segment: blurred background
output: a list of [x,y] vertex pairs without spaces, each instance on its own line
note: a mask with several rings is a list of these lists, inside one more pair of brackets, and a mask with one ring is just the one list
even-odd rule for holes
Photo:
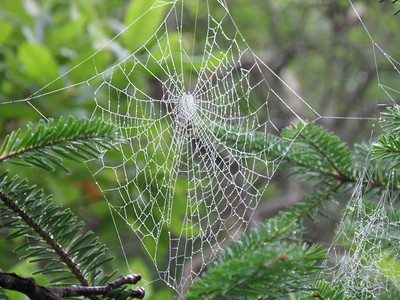
[[[347,0],[285,0],[228,0],[227,4],[231,14],[250,47],[274,72],[286,82],[321,115],[329,117],[319,119],[317,123],[332,131],[350,144],[370,139],[372,130],[383,104],[390,104],[399,94],[394,78],[397,73],[385,56],[371,40]],[[127,39],[113,39],[112,45],[97,55],[94,62],[84,60],[117,35],[133,19],[132,7],[140,7],[141,0],[72,0],[63,2],[51,0],[0,0],[0,141],[13,130],[31,122],[36,122],[43,116],[56,118],[62,116],[91,116],[93,109],[93,87],[86,85],[72,86],[78,82],[85,81],[95,74],[93,65],[102,70],[119,62],[123,56],[135,50],[143,37],[138,36]],[[28,177],[30,182],[44,188],[47,193],[54,195],[54,200],[64,207],[70,207],[100,238],[110,248],[109,252],[116,257],[113,264],[120,269],[120,274],[127,274],[129,270],[119,244],[109,209],[86,167],[70,163],[72,174],[68,176],[60,170],[53,174],[36,170],[6,165],[12,172]],[[399,17],[394,17],[395,8],[386,1],[352,1],[376,43],[391,57],[400,57]],[[253,217],[253,224],[272,216],[295,201],[300,201],[309,187],[291,175],[290,170],[275,174]],[[29,276],[36,266],[20,260],[11,251],[19,242],[0,239],[0,265],[3,270]],[[329,245],[340,210],[345,205],[346,194],[328,209],[332,219],[322,221],[305,239],[311,243],[317,241]],[[148,281],[158,279],[156,271],[139,244],[131,243],[131,247],[125,250],[130,268]],[[174,292],[159,282],[145,286],[148,299],[172,299]],[[183,1],[183,8],[189,19],[183,21],[187,31],[193,31],[191,18],[197,17],[199,26],[207,21],[207,16],[195,16],[192,12],[195,1]],[[42,94],[57,89],[63,91],[43,96],[46,100],[32,101],[40,114],[26,102],[13,101],[27,98],[40,90]],[[294,120],[289,115],[274,113],[274,122],[282,127]],[[271,87],[284,98],[285,88],[280,80],[270,80]],[[119,226],[120,237],[130,239],[133,234],[128,226]],[[222,7],[215,1],[208,0],[209,10],[216,13]],[[152,85],[150,76],[144,71],[140,79],[143,84]],[[79,71],[72,71],[60,79],[52,81],[80,63]],[[115,180],[114,176],[105,174],[101,181]],[[393,91],[385,94],[381,86],[392,87]],[[285,102],[290,103],[291,94],[286,94]]]

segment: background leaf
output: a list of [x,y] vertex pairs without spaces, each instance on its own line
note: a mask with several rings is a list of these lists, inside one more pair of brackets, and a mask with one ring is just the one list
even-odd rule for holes
[[41,84],[44,84],[54,79],[58,76],[57,63],[53,57],[51,53],[47,47],[43,45],[32,43],[23,43],[18,49],[18,59],[27,74],[31,79],[36,81]]
[[153,34],[164,19],[164,16],[167,10],[171,6],[156,0],[132,0],[129,5],[126,13],[124,22],[126,26],[130,26],[124,34],[124,44],[130,51],[134,52],[146,42]]

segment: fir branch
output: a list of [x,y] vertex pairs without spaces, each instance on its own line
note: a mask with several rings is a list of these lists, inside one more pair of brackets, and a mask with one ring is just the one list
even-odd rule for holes
[[320,246],[308,246],[304,244],[290,244],[283,242],[268,244],[245,257],[231,259],[224,264],[222,268],[210,268],[201,280],[197,280],[195,284],[189,288],[190,293],[185,296],[185,300],[198,299],[258,299],[265,299],[266,297],[283,298],[289,293],[296,291],[301,287],[310,283],[312,275],[319,269],[315,265],[316,262],[325,259],[325,251],[320,249]]
[[[109,275],[105,274],[99,268],[113,258],[105,256],[106,247],[93,237],[93,232],[82,233],[84,222],[77,222],[77,218],[69,209],[61,210],[60,206],[54,205],[51,196],[45,196],[42,190],[38,190],[33,186],[28,186],[27,181],[15,176],[10,179],[6,171],[0,177],[0,228],[8,229],[9,234],[5,239],[12,239],[24,236],[25,242],[14,251],[25,249],[27,253],[21,259],[28,259],[32,262],[40,262],[41,269],[33,273],[52,274],[60,275],[51,279],[52,283],[72,284],[69,280],[79,283],[81,287],[74,287],[62,289],[50,287],[42,287],[48,290],[68,291],[68,295],[87,295],[91,298],[111,292],[109,297],[113,298],[144,297],[144,291],[141,287],[128,292],[121,285],[128,283],[136,283],[141,277],[137,275],[125,277],[106,285],[112,278],[116,271]],[[117,140],[116,133],[117,127],[99,120],[89,120],[84,118],[77,120],[70,116],[66,121],[61,118],[56,125],[52,119],[47,122],[41,121],[34,131],[30,123],[27,132],[21,139],[21,131],[17,130],[8,135],[0,148],[0,162],[8,160],[13,161],[17,158],[22,159],[24,165],[35,166],[51,171],[58,167],[68,171],[64,165],[61,158],[78,161],[98,157],[104,149],[114,148],[113,143]],[[36,290],[39,286],[35,285],[32,289]]]
[[243,235],[241,240],[230,245],[234,249],[239,246],[238,251],[229,252],[225,253],[230,255],[224,257],[227,259],[232,256],[232,253],[242,253],[239,255],[250,253],[256,249],[262,247],[265,243],[269,243],[281,239],[288,238],[293,231],[297,231],[297,235],[302,232],[300,225],[305,216],[313,217],[318,212],[322,203],[330,199],[333,194],[342,186],[340,184],[324,192],[314,191],[310,196],[306,196],[303,203],[295,203],[293,207],[286,212],[282,212],[277,216],[266,221],[265,224],[260,223],[259,228],[251,230],[249,235],[254,238],[250,242],[245,234]]
[[400,165],[400,134],[399,130],[400,126],[400,105],[396,105],[388,108],[387,111],[381,114],[380,124],[385,133],[379,137],[377,142],[372,145],[370,153],[371,155],[371,159],[377,161],[382,160],[380,161],[386,162],[388,168],[392,169],[390,170],[397,169]]
[[[89,286],[89,282],[85,277],[83,273],[78,266],[78,264],[71,259],[67,253],[67,250],[65,249],[56,241],[51,233],[53,231],[44,228],[47,224],[42,225],[40,221],[36,221],[35,218],[30,215],[28,211],[23,208],[17,201],[10,198],[1,192],[2,188],[0,190],[0,199],[2,203],[15,213],[24,222],[41,237],[44,242],[53,249],[54,252],[78,280],[82,284],[80,285]],[[46,215],[46,211],[42,213]],[[59,213],[56,217],[60,217]],[[38,204],[40,204],[38,200]]]
[[[368,189],[385,189],[389,187],[394,190],[400,190],[400,185],[395,180],[391,180],[392,175],[386,164],[382,160],[376,161],[376,164],[370,163],[370,158],[369,145],[363,144],[356,144],[352,153],[348,150],[348,146],[344,143],[341,143],[339,138],[321,127],[311,123],[302,128],[301,125],[294,125],[284,130],[284,135],[293,139],[293,143],[284,159],[287,165],[296,169],[298,175],[303,179],[308,181],[313,180],[323,185],[335,184],[337,182],[352,186],[360,182]],[[365,170],[369,174],[367,181],[362,174]]]
[[381,113],[380,124],[382,128],[386,133],[391,134],[398,132],[399,132],[400,124],[400,105],[395,105],[391,107],[387,107],[386,111]]
[[308,215],[312,216],[319,211],[319,207],[327,200],[340,188],[340,183],[336,186],[330,187],[325,193],[317,192],[306,198],[304,203],[297,204],[287,212],[282,212],[277,216],[268,220],[264,224],[260,223],[258,228],[252,228],[248,236],[244,234],[238,242],[232,242],[230,247],[225,249],[210,266],[207,272],[191,286],[185,299],[224,299],[235,296],[235,299],[253,299],[260,296],[262,300],[264,296],[283,296],[292,291],[305,290],[308,282],[313,280],[312,276],[318,269],[315,263],[325,258],[325,251],[316,246],[309,247],[301,243],[288,245],[282,240],[295,239],[301,235],[303,231],[301,223],[304,217]]
[[212,132],[220,139],[230,145],[243,148],[243,151],[248,152],[259,153],[262,159],[267,160],[281,160],[285,166],[296,167],[302,168],[306,172],[299,172],[306,174],[315,174],[312,179],[330,178],[334,180],[355,181],[345,170],[351,166],[351,153],[348,149],[346,144],[340,142],[339,138],[318,126],[313,123],[305,125],[301,123],[287,128],[282,132],[282,137],[275,136],[258,131],[248,132],[243,131],[237,126],[233,126],[228,129],[215,123],[212,128]]
[[[391,2],[391,4],[399,4],[400,2],[397,0],[390,0],[387,2]],[[400,9],[398,10],[393,14],[396,15],[399,13],[400,13]],[[380,3],[383,3],[387,1],[387,0],[379,0]]]
[[312,300],[316,299],[323,300],[349,300],[354,299],[353,297],[349,297],[345,296],[345,290],[339,288],[339,287],[335,286],[331,287],[329,283],[325,281],[319,281],[316,286],[316,287],[308,296],[300,297],[299,300]]
[[398,169],[400,166],[400,134],[399,130],[400,126],[400,105],[396,105],[388,108],[387,111],[382,113],[380,121],[381,126],[384,132],[371,147],[368,153],[371,159],[371,163],[377,170],[379,174],[378,179],[386,186],[394,190],[400,190],[400,174]]
[[379,138],[377,143],[373,144],[371,150],[371,159],[381,159],[389,162],[389,169],[397,169],[400,165],[400,132],[395,134],[389,134],[383,135]]
[[[99,119],[88,120],[87,118],[75,119],[71,116],[65,120],[61,117],[57,124],[52,118],[46,122],[41,120],[35,130],[30,122],[27,126],[27,131],[22,138],[21,130],[14,131],[7,135],[0,148],[0,163],[9,160],[15,163],[31,166],[36,166],[52,172],[57,168],[70,172],[63,163],[61,158],[77,161],[98,157],[103,149],[108,149],[114,146],[111,144],[118,139],[116,134],[117,128],[112,124],[104,122]],[[15,160],[17,158],[21,160]]]
[[[37,284],[34,278],[27,278],[19,276],[14,273],[5,273],[0,271],[0,287],[10,290],[14,290],[24,294],[33,300],[60,300],[65,297],[82,296],[99,296],[97,295],[105,296],[127,284],[136,284],[142,277],[138,274],[134,274],[119,278],[103,286],[75,286],[65,287],[43,286]],[[130,298],[143,299],[145,294],[143,287],[138,287],[130,291],[129,296]]]
[[341,143],[339,138],[331,133],[312,123],[305,125],[300,123],[297,125],[293,125],[285,130],[283,133],[284,136],[295,139],[296,153],[291,153],[291,156],[298,156],[300,161],[312,162],[315,165],[319,166],[320,171],[324,174],[332,177],[337,180],[348,181],[353,181],[347,173],[351,166],[351,153],[345,143]]
[[[210,130],[229,147],[240,148],[244,151],[258,154],[260,158],[268,161],[281,160],[280,168],[293,167],[301,179],[315,182],[322,185],[330,185],[336,182],[353,185],[359,182],[361,178],[362,170],[365,170],[366,164],[369,160],[369,151],[364,151],[365,145],[356,145],[352,154],[348,148],[347,144],[341,142],[338,137],[313,123],[292,125],[284,129],[281,137],[256,131],[246,132],[237,126],[225,127],[219,124],[210,125]],[[362,180],[363,185],[369,188],[385,189],[389,187],[394,190],[400,190],[400,185],[391,179],[393,176],[384,161],[380,160],[375,164],[368,163],[368,171],[371,175],[369,180]],[[393,127],[400,122],[400,109],[396,108],[394,112],[398,115],[396,121],[390,121],[392,117],[390,113],[383,116],[387,125]],[[380,170],[381,174],[376,174],[376,169]]]
[[[379,156],[375,163],[371,163],[368,148],[356,146],[352,154],[345,143],[341,143],[338,137],[311,123],[306,125],[300,124],[290,126],[284,130],[281,137],[276,137],[260,132],[243,132],[239,126],[224,127],[212,123],[210,130],[229,147],[245,152],[251,152],[267,160],[281,160],[286,166],[294,167],[299,175],[304,179],[317,181],[316,189],[311,195],[304,198],[304,203],[296,204],[288,212],[284,212],[251,230],[248,236],[244,235],[238,242],[231,244],[210,266],[206,274],[189,288],[187,299],[221,299],[235,296],[235,299],[249,299],[282,296],[292,291],[302,292],[308,289],[306,277],[311,281],[315,279],[305,276],[315,272],[315,265],[309,264],[306,273],[302,273],[305,261],[294,259],[288,267],[280,263],[288,258],[289,246],[284,241],[298,238],[303,231],[301,223],[306,215],[314,219],[316,213],[322,214],[323,204],[344,186],[362,183],[367,190],[372,188],[399,190],[398,175],[394,175],[387,167],[387,162]],[[309,298],[326,299],[345,299],[344,292],[337,287],[331,287],[327,284],[319,284]],[[397,107],[382,117],[387,119],[386,129],[393,130],[392,135],[398,135],[400,111]],[[391,152],[400,152],[400,137],[398,142],[391,142]],[[301,276],[286,277],[283,271],[288,269]],[[291,254],[300,253],[301,245],[293,244],[298,247]],[[282,250],[281,245],[286,245],[286,252]],[[389,160],[393,161],[393,156],[388,156]],[[298,270],[294,265],[301,266]],[[390,152],[387,146],[385,152]],[[387,135],[383,138],[388,139]]]
[[106,248],[93,237],[92,231],[82,235],[83,222],[77,222],[76,218],[70,210],[60,210],[60,206],[53,205],[51,197],[45,196],[43,192],[27,185],[26,181],[22,181],[16,176],[10,179],[5,172],[0,177],[0,228],[7,228],[11,230],[7,240],[23,236],[26,241],[17,249],[26,249],[27,254],[21,258],[44,262],[43,268],[35,273],[50,274],[62,274],[52,279],[51,283],[62,282],[67,285],[69,280],[74,278],[82,286],[91,286],[90,282],[98,282],[103,284],[110,280],[115,273],[108,276],[98,269],[113,257],[105,257]]

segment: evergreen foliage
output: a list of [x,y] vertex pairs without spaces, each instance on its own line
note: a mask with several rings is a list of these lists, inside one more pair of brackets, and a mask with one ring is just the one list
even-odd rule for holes
[[380,136],[378,140],[372,147],[371,154],[373,159],[380,159],[386,163],[390,169],[397,169],[400,165],[400,160],[399,156],[400,152],[400,133],[397,128],[400,128],[400,110],[398,106],[394,106],[393,108],[389,108],[388,111],[382,114],[381,122],[380,123],[382,127],[386,134]]
[[[380,123],[385,133],[371,146],[367,143],[355,144],[352,150],[336,136],[313,123],[292,125],[284,130],[281,137],[271,136],[255,132],[248,136],[236,128],[237,135],[233,136],[226,135],[226,131],[220,128],[212,130],[227,142],[234,142],[238,135],[242,144],[250,151],[268,150],[269,159],[282,158],[282,167],[293,168],[300,179],[313,183],[313,191],[304,197],[303,203],[296,203],[293,207],[253,229],[248,236],[244,235],[240,241],[233,243],[211,263],[207,272],[191,286],[185,299],[282,299],[290,297],[301,299],[352,299],[354,295],[349,298],[341,286],[330,284],[327,277],[324,281],[319,281],[320,262],[325,258],[325,251],[316,245],[308,246],[300,241],[305,231],[302,225],[305,215],[314,219],[317,214],[324,214],[325,202],[339,197],[340,194],[361,184],[364,193],[371,195],[371,199],[365,202],[364,212],[367,216],[377,210],[382,193],[386,193],[388,186],[393,193],[400,190],[398,174],[400,141],[400,106],[395,106],[383,114]],[[377,236],[376,232],[370,232],[371,238],[367,240],[372,244],[381,243],[380,254],[388,252],[387,264],[399,263],[395,259],[400,251],[400,247],[390,240],[390,236],[398,232],[398,228],[392,228],[389,232],[378,234],[380,241],[376,240]],[[385,214],[387,224],[395,224],[400,212],[392,208]],[[392,288],[388,289],[388,293],[379,296],[383,298],[397,295],[396,282],[392,282]],[[346,229],[349,239],[355,235],[358,224],[353,224]],[[356,214],[355,206],[350,206],[342,215],[348,215],[349,210]]]
[[[383,113],[380,123],[384,132],[371,147],[366,143],[356,144],[352,150],[335,135],[312,123],[291,125],[283,131],[280,137],[258,133],[246,133],[235,127],[234,134],[229,134],[221,127],[211,129],[226,142],[234,142],[249,151],[263,153],[265,159],[280,159],[283,168],[293,168],[301,179],[313,183],[313,191],[304,197],[303,201],[252,229],[248,235],[244,234],[239,241],[234,242],[211,263],[208,270],[189,290],[186,299],[263,299],[293,297],[301,299],[348,299],[342,286],[335,285],[331,286],[328,280],[320,281],[321,262],[327,257],[320,245],[308,245],[301,240],[305,230],[302,224],[306,216],[315,219],[317,214],[324,214],[325,203],[361,183],[365,191],[374,191],[373,195],[384,192],[389,186],[393,192],[399,190],[397,169],[399,165],[399,149],[400,107],[396,106]],[[8,233],[6,239],[26,240],[14,251],[22,253],[21,258],[40,263],[41,268],[34,273],[50,276],[52,285],[105,286],[117,272],[106,276],[99,270],[111,258],[106,256],[106,247],[97,240],[90,231],[83,234],[83,223],[78,221],[71,211],[55,205],[51,197],[17,176],[11,176],[4,170],[0,176],[0,212],[1,228]],[[0,162],[9,162],[38,167],[50,171],[57,168],[68,171],[63,159],[78,161],[98,157],[104,149],[110,149],[118,139],[116,127],[98,120],[76,119],[71,117],[66,120],[42,122],[35,128],[30,123],[25,134],[18,130],[8,135],[1,146]],[[124,286],[107,294],[112,298],[143,297],[139,289],[129,291]],[[382,235],[381,242],[388,250],[387,263],[392,262],[400,247],[390,242],[390,237]],[[372,196],[364,209],[367,215],[375,210],[378,205]],[[398,219],[399,211],[387,210],[389,221]],[[355,236],[357,224],[347,229],[348,237]],[[398,291],[392,287],[392,295],[397,295]],[[370,241],[374,242],[376,236],[372,233]]]
[[[399,1],[397,0],[388,0],[390,1],[384,0],[379,0],[380,3],[389,2],[392,4],[399,4]],[[398,15],[396,14],[400,13],[400,10],[399,10],[393,15]]]
[[111,142],[116,141],[115,134],[117,129],[111,124],[105,123],[98,119],[92,120],[84,118],[77,120],[70,116],[65,122],[61,116],[57,125],[51,118],[47,123],[42,119],[34,130],[32,122],[27,125],[27,131],[22,138],[22,133],[21,128],[7,135],[0,149],[0,162],[13,159],[12,162],[27,166],[36,166],[49,171],[54,171],[56,167],[62,169],[69,173],[68,169],[62,162],[62,158],[64,158],[78,162],[97,157],[100,153],[100,149],[108,149],[112,146]]
[[[53,199],[42,190],[28,184],[27,180],[20,179],[18,175],[10,176],[6,170],[0,174],[0,229],[7,234],[6,240],[17,239],[21,243],[14,251],[20,254],[20,258],[37,263],[40,268],[32,275],[43,274],[50,278],[50,284],[65,286],[78,285],[86,287],[93,286],[103,286],[109,283],[117,273],[116,269],[110,274],[106,274],[102,271],[102,267],[113,258],[106,255],[106,246],[99,242],[92,231],[84,232],[84,223],[78,221],[70,209],[64,209],[53,203]],[[14,131],[6,137],[0,149],[0,164],[7,161],[26,166],[34,166],[49,171],[53,171],[57,168],[69,172],[62,158],[79,162],[85,160],[98,157],[101,152],[112,147],[114,143],[118,140],[116,127],[97,119],[91,120],[84,118],[78,120],[71,117],[64,121],[61,117],[57,124],[54,120],[42,121],[35,127],[29,123],[26,131],[23,135],[21,130]],[[141,290],[128,290],[123,286],[117,290],[109,286],[110,294],[108,298],[113,298],[125,299],[131,296],[142,297]],[[126,281],[137,281],[137,275],[133,280],[129,277]]]
[[20,180],[18,176],[9,177],[6,172],[0,175],[0,197],[2,201],[1,212],[2,227],[11,229],[6,239],[8,240],[23,237],[27,241],[13,251],[26,252],[20,259],[30,259],[30,262],[43,262],[41,269],[34,274],[52,274],[51,283],[65,283],[89,285],[89,281],[96,282],[97,277],[102,276],[100,285],[104,284],[105,277],[97,268],[109,261],[111,257],[104,258],[106,247],[98,242],[91,231],[81,235],[84,224],[77,219],[69,209],[61,210],[59,206],[52,204],[52,196],[46,196],[43,191],[28,185],[25,180]]

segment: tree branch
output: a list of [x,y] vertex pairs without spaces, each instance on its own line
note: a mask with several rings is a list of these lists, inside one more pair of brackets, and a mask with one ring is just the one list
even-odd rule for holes
[[17,201],[15,201],[4,194],[0,191],[0,200],[9,208],[14,212],[27,224],[51,247],[61,260],[82,285],[89,286],[89,282],[77,264],[69,256],[65,249],[54,239],[52,235],[46,232],[30,215],[19,206]]
[[[22,277],[14,273],[5,273],[0,271],[0,287],[6,289],[18,291],[26,295],[33,300],[61,300],[65,297],[80,296],[87,296],[104,295],[126,284],[136,284],[141,278],[141,274],[133,274],[123,277],[117,279],[104,286],[75,286],[65,287],[43,286],[37,284],[34,278],[28,278]],[[143,299],[145,295],[145,290],[141,286],[131,291],[130,298]]]

